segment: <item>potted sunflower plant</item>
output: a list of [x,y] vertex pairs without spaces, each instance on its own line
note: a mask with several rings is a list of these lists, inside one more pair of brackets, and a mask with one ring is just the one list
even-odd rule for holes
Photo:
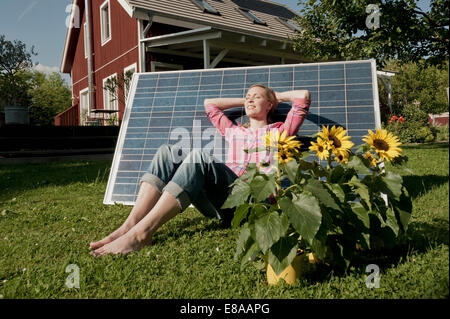
[[324,126],[307,150],[301,152],[302,144],[293,136],[286,136],[286,132],[269,132],[264,138],[265,148],[247,150],[247,152],[272,152],[277,164],[267,168],[268,164],[257,165],[253,163],[249,164],[245,173],[230,186],[232,190],[222,208],[236,208],[231,227],[241,227],[234,258],[243,266],[261,256],[265,262],[269,285],[282,278],[290,284],[294,283],[304,267],[311,262],[322,262],[343,271],[347,269],[354,256],[361,250],[393,246],[397,238],[406,232],[412,209],[411,200],[400,175],[385,168],[385,161],[400,166],[406,162],[397,137],[384,130],[369,131],[363,139],[364,143],[356,148],[344,128]]

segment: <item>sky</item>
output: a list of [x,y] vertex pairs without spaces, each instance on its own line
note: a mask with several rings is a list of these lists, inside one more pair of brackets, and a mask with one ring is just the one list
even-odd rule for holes
[[[38,55],[32,58],[35,64],[39,63],[37,69],[44,72],[58,72],[63,51],[66,32],[66,20],[69,14],[65,9],[73,2],[70,0],[0,0],[0,34],[5,35],[6,39],[11,41],[16,39],[20,40],[26,44],[29,49],[33,44]],[[285,5],[299,12],[298,0],[271,0]],[[427,11],[429,7],[430,0],[420,0],[418,6]],[[64,78],[70,83],[70,75],[63,75]]]

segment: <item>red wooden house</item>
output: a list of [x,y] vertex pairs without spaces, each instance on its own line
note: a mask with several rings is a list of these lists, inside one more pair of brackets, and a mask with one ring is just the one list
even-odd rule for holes
[[126,72],[150,72],[183,69],[194,69],[308,62],[303,57],[293,52],[289,39],[297,29],[294,20],[296,13],[284,6],[274,2],[262,0],[82,0],[73,0],[69,26],[67,32],[61,66],[61,72],[71,74],[73,97],[73,107],[55,117],[55,125],[89,125],[94,118],[115,118],[120,121],[125,108],[126,88],[119,88],[116,95],[104,89],[106,81],[111,78],[118,78]]

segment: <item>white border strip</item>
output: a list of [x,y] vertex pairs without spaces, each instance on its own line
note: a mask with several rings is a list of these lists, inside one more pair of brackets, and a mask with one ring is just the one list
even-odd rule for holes
[[[105,194],[103,203],[112,205],[116,203],[112,201],[112,196],[115,183],[116,179],[124,142],[129,120],[131,109],[140,75],[138,72],[133,74],[130,90],[128,97],[126,101],[126,105],[121,126],[118,138],[115,152],[111,168],[107,186]],[[134,202],[117,202],[127,205],[134,205]]]
[[[276,65],[256,66],[242,67],[224,68],[204,69],[182,70],[167,71],[153,72],[149,72],[139,73],[142,75],[155,75],[161,73],[167,74],[174,73],[181,73],[204,72],[210,72],[223,71],[234,70],[251,69],[279,68],[286,67],[304,66],[327,65],[341,64],[346,63],[346,64],[353,63],[360,63],[375,62],[375,60],[371,59],[370,60],[338,61],[329,62],[309,63],[284,64]],[[376,63],[375,65],[375,76],[376,74]]]
[[372,79],[373,91],[374,109],[375,123],[375,127],[381,129],[381,117],[379,99],[377,71],[376,66],[376,60],[371,58],[370,63],[371,61],[372,71]]

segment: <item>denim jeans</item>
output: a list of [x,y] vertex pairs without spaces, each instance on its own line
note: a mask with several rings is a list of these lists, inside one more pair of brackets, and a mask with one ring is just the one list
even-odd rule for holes
[[223,163],[217,161],[209,154],[200,150],[193,150],[188,154],[179,154],[180,149],[175,148],[171,145],[166,144],[159,147],[146,173],[142,178],[140,182],[146,182],[156,187],[161,194],[164,190],[172,195],[178,202],[182,211],[192,203],[203,215],[218,218],[225,226],[229,225],[234,214],[234,209],[220,209],[231,191],[230,184],[238,177],[232,170]]

